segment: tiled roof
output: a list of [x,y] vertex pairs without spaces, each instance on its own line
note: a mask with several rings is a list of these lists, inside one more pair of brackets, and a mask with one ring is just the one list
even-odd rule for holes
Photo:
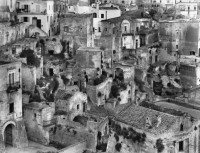
[[[168,114],[156,111],[152,109],[150,109],[135,105],[131,105],[133,106],[128,107],[120,112],[117,116],[116,114],[116,120],[120,121],[127,124],[139,129],[140,129],[153,134],[156,135],[164,134],[165,133],[176,130],[176,125],[180,125],[176,123],[179,123],[181,118],[182,117],[175,116]],[[147,117],[151,120],[152,126],[152,128],[149,128],[149,129],[145,127],[146,123],[146,119]],[[157,128],[157,116],[155,115],[159,115],[161,118],[161,122],[159,126]]]

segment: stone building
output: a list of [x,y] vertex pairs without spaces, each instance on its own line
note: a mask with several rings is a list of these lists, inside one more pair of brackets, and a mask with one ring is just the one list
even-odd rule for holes
[[36,102],[32,102],[23,106],[24,117],[26,129],[27,131],[28,139],[33,141],[38,142],[42,144],[47,145],[49,144],[50,140],[49,141],[50,132],[55,126],[56,122],[56,118],[54,117],[55,111],[55,105],[54,103],[50,103],[40,102],[42,103]]
[[1,84],[0,88],[1,92],[1,100],[0,98],[1,104],[0,102],[1,107],[0,114],[1,112],[0,118],[1,122],[0,123],[0,129],[1,133],[0,137],[1,141],[0,146],[0,152],[4,152],[2,151],[9,145],[10,145],[17,148],[26,147],[28,144],[26,132],[24,122],[22,116],[22,72],[21,63],[19,62],[0,62],[1,64],[0,68],[1,74],[0,80]]
[[[172,115],[156,111],[152,109],[146,108],[140,106],[132,105],[123,110],[118,114],[114,120],[115,122],[115,126],[120,126],[117,131],[113,130],[116,134],[120,132],[119,130],[127,131],[131,132],[132,131],[140,137],[142,138],[145,134],[144,142],[140,141],[140,148],[135,146],[139,143],[134,142],[134,138],[132,139],[134,143],[131,143],[124,138],[130,139],[124,135],[119,137],[119,142],[122,142],[121,152],[129,152],[136,149],[142,150],[150,153],[161,152],[165,153],[168,152],[172,152],[177,153],[182,152],[186,153],[193,152],[199,152],[199,122],[195,119],[193,117]],[[114,148],[113,147],[117,143],[111,135],[108,145],[109,146],[107,151],[113,152]]]
[[185,55],[194,55],[199,56],[200,49],[199,42],[199,21],[197,20],[177,19],[176,20],[168,21],[163,21],[165,20],[158,22],[160,23],[159,32],[159,39],[161,42],[161,48],[165,49],[169,54],[170,52],[173,56],[177,57],[178,54]]
[[100,4],[96,3],[95,5],[96,9],[96,12],[93,12],[93,25],[94,37],[97,38],[101,35],[102,29],[101,25],[101,21],[113,18],[120,17],[121,15],[121,11],[118,5],[112,4],[114,3],[104,4]]
[[158,23],[150,18],[150,16],[141,10],[136,10],[138,11],[129,11],[125,13],[120,17],[110,19],[102,21],[100,24],[101,24],[101,37],[95,39],[95,46],[99,46],[99,47],[103,46],[105,49],[105,54],[106,56],[107,52],[112,55],[113,61],[115,61],[119,60],[124,56],[135,54],[137,49],[143,46],[150,45],[158,41],[158,32],[157,27]]
[[45,75],[46,74],[49,76],[53,76],[55,74],[59,75],[60,74],[64,74],[66,69],[66,62],[62,60],[56,59],[51,59],[51,57],[47,59],[50,59],[45,63],[44,68]]
[[183,88],[189,88],[187,89],[200,85],[200,75],[199,70],[200,72],[200,68],[199,64],[191,64],[181,63],[180,66],[180,79],[183,86]]
[[1,38],[0,46],[5,45],[9,43],[11,43],[17,40],[25,37],[27,30],[27,26],[23,23],[19,23],[13,24],[10,22],[0,22],[0,40]]
[[[86,74],[90,77],[88,78],[92,78],[97,75],[94,73],[98,70],[96,69],[101,69],[104,61],[104,51],[102,50],[98,47],[81,47],[77,50],[76,55],[76,66],[80,68],[81,70],[86,72]],[[75,72],[74,75],[77,75]]]
[[126,87],[121,87],[119,94],[120,101],[119,104],[124,104],[135,100],[135,80],[134,82],[135,76],[135,67],[130,65],[131,64],[120,63],[116,63],[114,67],[114,79],[117,79],[121,81],[125,86]]
[[104,106],[106,102],[109,98],[112,84],[113,79],[111,78],[107,78],[100,83],[95,85],[93,84],[94,85],[87,84],[86,89],[87,94],[90,99],[92,103],[96,104],[98,106]]
[[[59,26],[55,24],[56,22],[54,19],[54,1],[50,0],[44,1],[41,0],[37,1],[31,0],[33,1],[27,0],[28,1],[21,0],[17,0],[17,5],[16,9],[18,18],[20,22],[24,22],[27,26],[32,25],[36,26],[41,29],[45,32],[50,36],[54,34],[54,31],[57,31],[58,27]],[[54,26],[56,25],[57,27]]]
[[73,55],[75,55],[76,51],[79,47],[93,47],[94,42],[93,41],[93,18],[92,14],[66,14],[65,16],[64,14],[60,20],[60,31],[62,38],[62,40],[66,42],[66,46],[68,53],[70,53]]
[[192,18],[196,18],[198,14],[198,0],[177,0],[176,3],[176,5],[175,6],[178,11],[180,11],[180,14],[184,15],[184,16]]
[[55,97],[56,112],[58,112],[63,111],[67,113],[67,116],[69,121],[73,121],[74,118],[79,115],[83,115],[86,112],[87,108],[87,96],[86,94],[79,91],[67,91],[60,89],[59,89],[56,94]]

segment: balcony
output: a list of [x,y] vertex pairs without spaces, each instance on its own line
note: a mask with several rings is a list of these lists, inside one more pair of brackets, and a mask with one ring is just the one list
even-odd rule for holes
[[124,31],[122,32],[122,36],[133,35],[134,35],[134,30],[130,30],[128,31]]
[[47,127],[53,125],[55,125],[57,121],[57,118],[53,118],[53,119],[47,121],[43,121],[43,127]]
[[20,82],[16,82],[12,84],[7,84],[7,93],[17,92],[20,87]]

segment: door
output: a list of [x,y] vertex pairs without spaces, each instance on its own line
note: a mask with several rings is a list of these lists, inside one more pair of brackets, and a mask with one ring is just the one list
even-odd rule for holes
[[49,68],[49,75],[52,76],[53,76],[54,73],[52,68]]
[[4,138],[5,146],[13,146],[13,125],[9,124],[6,128],[4,134]]
[[41,29],[41,20],[37,20],[37,27]]
[[83,112],[87,111],[86,110],[86,103],[84,101],[83,106]]
[[32,24],[35,26],[37,26],[37,17],[33,17],[32,20]]
[[14,83],[14,73],[9,73],[9,85],[15,84]]

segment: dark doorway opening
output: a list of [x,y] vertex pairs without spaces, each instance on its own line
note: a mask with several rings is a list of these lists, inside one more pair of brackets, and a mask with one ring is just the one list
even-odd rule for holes
[[37,18],[37,27],[41,29],[41,20],[38,20]]
[[13,135],[14,125],[10,124],[5,128],[4,136],[5,144],[6,147],[11,146],[13,146]]
[[53,68],[49,68],[49,75],[52,76],[54,75]]

